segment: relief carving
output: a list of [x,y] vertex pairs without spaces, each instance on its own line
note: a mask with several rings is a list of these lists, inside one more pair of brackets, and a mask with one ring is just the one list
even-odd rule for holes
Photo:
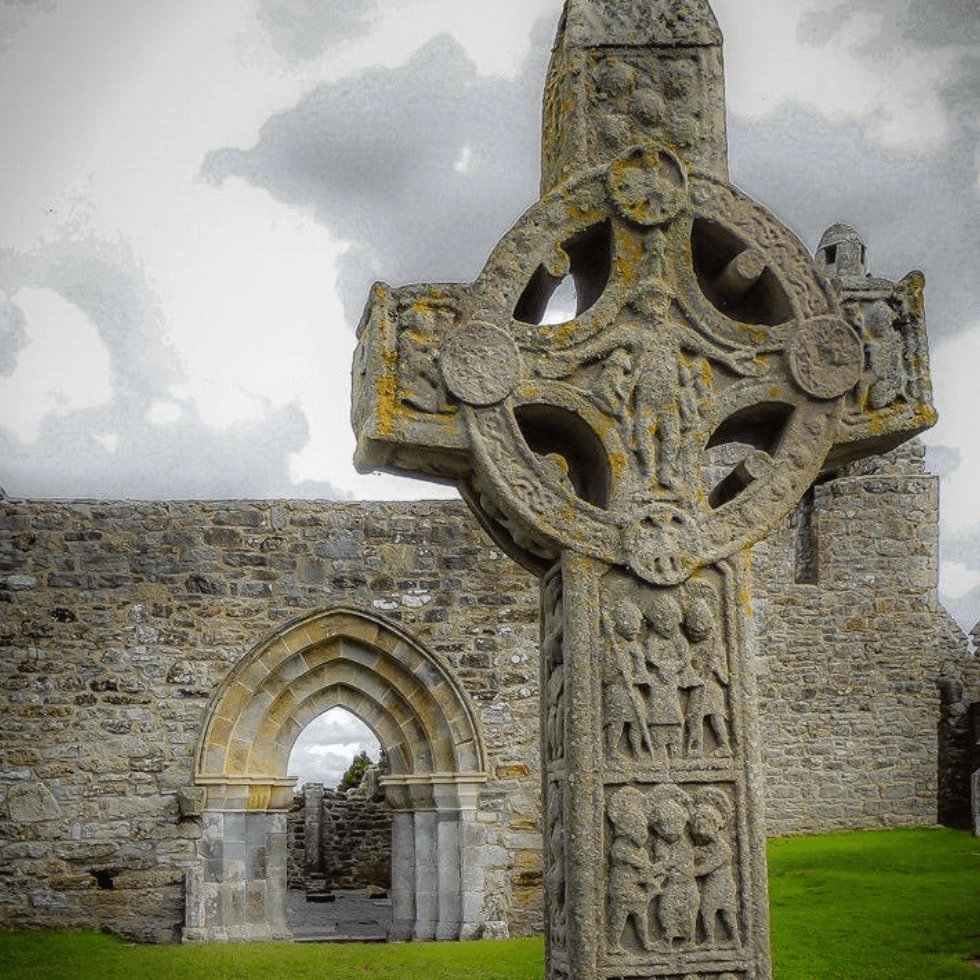
[[[582,344],[558,351],[536,365],[536,374],[549,379],[565,378],[583,390],[599,409],[619,423],[622,444],[630,448],[635,495],[684,500],[690,499],[696,459],[701,447],[688,436],[701,425],[701,404],[711,395],[712,384],[711,360],[740,378],[759,372],[752,349],[731,350],[693,329],[673,306],[673,293],[663,280],[647,280],[609,329]],[[596,363],[598,370],[587,370]]]
[[705,579],[697,579],[675,589],[646,589],[634,586],[625,596],[613,589],[603,621],[604,646],[601,662],[604,748],[607,758],[621,766],[626,763],[662,767],[674,762],[709,757],[726,758],[732,755],[728,693],[730,678],[719,596]]
[[449,411],[448,394],[439,365],[438,354],[448,328],[455,320],[454,312],[448,304],[417,299],[400,301],[396,307],[397,317],[398,395],[401,402],[410,408],[428,414],[437,414]]
[[687,790],[676,785],[664,784],[643,789],[629,785],[614,791],[607,802],[609,858],[607,909],[607,936],[610,953],[693,950],[701,948],[740,949],[737,886],[733,864],[732,802],[728,794],[718,786]]
[[556,947],[565,947],[567,928],[565,850],[565,836],[560,784],[550,783],[548,789],[546,808],[545,854],[545,893],[548,910],[547,916],[549,941]]
[[886,408],[899,399],[906,399],[908,381],[905,364],[903,338],[896,325],[898,318],[895,312],[886,302],[879,300],[867,306],[863,316],[863,335],[867,360],[867,372],[859,388],[858,401],[876,411]]
[[541,634],[542,670],[544,678],[544,760],[547,767],[564,759],[564,734],[565,700],[564,684],[565,670],[563,649],[564,624],[561,575],[553,573],[542,585],[542,607]]

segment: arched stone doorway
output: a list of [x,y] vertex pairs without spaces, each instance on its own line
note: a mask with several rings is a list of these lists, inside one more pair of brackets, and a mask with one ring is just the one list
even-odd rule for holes
[[343,706],[372,727],[387,753],[391,773],[381,781],[394,814],[392,833],[392,939],[452,939],[478,936],[483,898],[482,863],[466,827],[474,821],[478,789],[486,781],[484,745],[465,691],[424,646],[400,628],[370,613],[343,608],[316,612],[286,625],[253,649],[234,668],[209,703],[196,751],[194,778],[203,832],[198,847],[199,865],[188,873],[184,941],[213,942],[291,938],[286,921],[286,812],[292,800],[293,782],[285,771],[293,742],[312,719],[331,707]]

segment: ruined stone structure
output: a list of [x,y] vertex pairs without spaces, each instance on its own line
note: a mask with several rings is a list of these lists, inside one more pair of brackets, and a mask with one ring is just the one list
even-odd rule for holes
[[380,786],[370,793],[341,791],[318,784],[308,784],[294,798],[293,805],[287,816],[287,886],[315,896],[320,887],[327,895],[334,889],[389,889],[391,880],[391,835],[392,813]]
[[[0,500],[0,683],[4,696],[0,730],[0,926],[100,926],[143,941],[178,942],[185,925],[185,880],[200,864],[204,819],[186,814],[209,703],[239,662],[281,630],[315,612],[343,606],[396,625],[435,657],[464,691],[485,745],[487,781],[480,786],[472,824],[483,874],[479,932],[491,935],[539,932],[543,917],[538,744],[538,605],[533,582],[452,503],[380,504],[288,502],[60,502]],[[964,685],[964,703],[980,699],[980,679],[963,635],[937,602],[937,478],[923,473],[918,448],[817,486],[805,521],[794,516],[754,549],[753,621],[760,657],[759,681],[770,834],[856,827],[929,826],[938,819],[969,827],[969,783],[964,772],[936,764],[943,712],[938,682],[948,677]],[[361,712],[353,689],[338,693],[337,704]],[[805,530],[813,556],[801,566],[799,541]]]

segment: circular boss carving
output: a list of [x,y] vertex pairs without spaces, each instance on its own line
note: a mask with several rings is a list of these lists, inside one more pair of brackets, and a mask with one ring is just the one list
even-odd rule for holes
[[612,162],[609,169],[608,184],[610,193],[620,214],[628,220],[643,226],[663,224],[675,217],[687,200],[687,178],[682,165],[673,154],[663,148],[638,146],[632,148]]
[[505,330],[483,322],[475,321],[454,331],[447,340],[441,352],[441,370],[448,390],[463,402],[475,406],[488,406],[500,402],[512,392],[521,376],[521,357],[515,341]]
[[860,379],[864,363],[863,343],[846,322],[834,316],[824,316],[805,321],[787,344],[786,352],[793,379],[804,392],[818,399],[833,399],[852,389]]

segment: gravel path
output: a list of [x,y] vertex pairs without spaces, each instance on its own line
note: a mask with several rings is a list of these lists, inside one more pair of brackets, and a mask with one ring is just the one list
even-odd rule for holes
[[332,902],[307,902],[305,890],[288,890],[287,895],[287,922],[297,941],[333,941],[384,942],[391,917],[391,899],[368,899],[362,890],[336,890],[336,900]]

